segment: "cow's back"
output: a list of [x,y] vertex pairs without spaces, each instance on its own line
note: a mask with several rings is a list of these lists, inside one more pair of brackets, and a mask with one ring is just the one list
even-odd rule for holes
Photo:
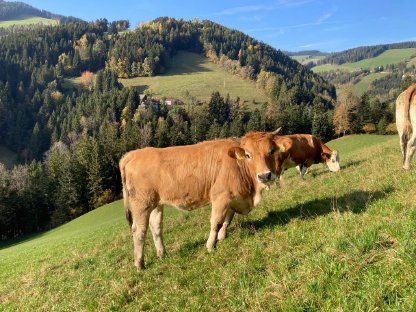
[[291,135],[285,136],[292,140],[292,146],[288,151],[292,160],[296,164],[300,164],[308,161],[313,163],[320,162],[320,155],[322,151],[321,145],[317,139],[313,136],[309,134],[295,134]]

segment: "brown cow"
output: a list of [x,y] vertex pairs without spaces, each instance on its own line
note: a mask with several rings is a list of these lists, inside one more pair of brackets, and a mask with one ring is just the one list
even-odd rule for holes
[[416,124],[416,84],[413,84],[406,90],[399,95],[396,101],[396,124],[400,140],[400,144],[403,157],[403,168],[408,171],[411,167],[412,158],[415,152],[416,146],[416,130],[415,132]]
[[212,207],[211,220],[211,229],[207,244],[208,252],[216,246],[218,232],[222,225],[227,212],[231,209],[245,215],[260,202],[263,189],[276,178],[275,154],[279,152],[279,147],[274,143],[272,134],[267,133],[248,133],[239,142],[235,140],[218,140],[202,142],[194,145],[163,148],[147,148],[131,151],[124,155],[120,161],[120,169],[122,178],[124,203],[127,218],[131,227],[134,244],[135,265],[139,269],[144,269],[144,258],[143,253],[145,237],[149,223],[158,256],[163,257],[165,250],[162,238],[162,225],[163,205],[171,205],[188,211],[211,203]]
[[[309,134],[292,134],[294,135],[275,136],[275,140],[276,144],[280,144],[282,141],[287,142],[288,138],[290,143],[285,143],[287,146],[285,153],[278,154],[278,156],[283,163],[283,170],[297,166],[300,176],[303,179],[309,167],[313,165],[313,164],[324,163],[328,166],[329,170],[335,172],[340,170],[339,157],[338,151],[334,150],[333,151],[324,144],[321,140],[314,136]],[[284,172],[277,172],[278,176]]]
[[[273,132],[275,145],[280,146],[280,153],[275,153],[275,163],[278,167],[275,169],[277,176],[281,176],[285,169],[297,166],[302,179],[307,170],[312,164],[321,163],[326,163],[330,171],[340,171],[339,159],[339,155],[336,150],[332,151],[319,139],[312,135],[308,134],[299,134],[279,136],[277,134],[281,128],[280,128]],[[233,218],[235,213],[231,208],[227,214],[222,227],[218,234],[218,239],[221,240],[225,238],[227,229]]]

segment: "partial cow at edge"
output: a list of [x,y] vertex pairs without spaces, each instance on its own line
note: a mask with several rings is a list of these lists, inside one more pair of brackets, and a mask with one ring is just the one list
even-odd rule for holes
[[194,145],[160,148],[147,148],[131,151],[125,154],[120,161],[120,168],[122,179],[124,204],[126,215],[131,227],[134,245],[135,266],[139,269],[144,269],[144,241],[149,224],[158,256],[162,257],[165,252],[162,236],[163,205],[169,205],[188,211],[211,204],[212,208],[211,217],[211,229],[207,243],[207,250],[212,250],[215,246],[218,239],[218,233],[221,228],[226,226],[224,221],[236,212],[242,214],[247,214],[260,202],[263,190],[277,177],[276,170],[280,170],[276,155],[283,151],[285,147],[279,147],[273,140],[273,135],[269,133],[247,133],[240,141],[228,139],[202,142]]
[[403,156],[403,169],[408,170],[411,168],[411,164],[413,156],[415,152],[416,146],[416,131],[413,130],[416,128],[416,84],[413,84],[407,89],[399,95],[396,101],[396,123],[398,134],[399,134],[401,151]]
[[[339,157],[338,151],[332,150],[328,147],[318,138],[310,134],[291,134],[293,135],[275,136],[274,140],[277,145],[284,141],[287,147],[285,152],[278,155],[280,157],[279,161],[283,162],[282,171],[296,166],[302,179],[303,179],[309,167],[315,164],[322,163],[326,164],[329,170],[333,172],[336,172],[340,170]],[[277,172],[278,176],[284,173],[282,172]]]

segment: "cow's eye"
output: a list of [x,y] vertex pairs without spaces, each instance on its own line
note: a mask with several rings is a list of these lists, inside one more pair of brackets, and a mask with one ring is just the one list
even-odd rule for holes
[[251,159],[251,154],[247,152],[246,151],[245,156],[247,159]]
[[275,148],[271,148],[269,152],[269,155],[273,155],[276,151],[276,149]]
[[332,159],[332,162],[335,163],[335,159]]

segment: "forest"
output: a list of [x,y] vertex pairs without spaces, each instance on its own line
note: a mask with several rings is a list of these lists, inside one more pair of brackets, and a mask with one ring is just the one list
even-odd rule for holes
[[[281,126],[283,133],[312,133],[324,140],[349,133],[372,132],[385,133],[392,120],[391,107],[367,95],[358,98],[351,94],[343,99],[336,97],[335,87],[283,53],[240,32],[209,21],[186,21],[163,17],[140,25],[134,30],[122,33],[130,24],[124,20],[109,22],[104,18],[88,23],[80,21],[56,26],[32,27],[0,37],[0,143],[17,153],[20,164],[11,169],[0,164],[0,238],[6,239],[55,227],[120,196],[120,183],[118,161],[123,153],[132,149],[150,146],[162,147],[197,143],[204,140],[232,136],[237,137],[250,130],[271,131]],[[182,49],[202,54],[226,70],[244,79],[252,80],[271,100],[250,110],[239,98],[232,98],[213,89],[211,100],[203,104],[191,99],[177,105],[167,106],[161,98],[157,104],[150,96],[141,101],[138,88],[124,88],[117,79],[162,74],[170,57]],[[65,88],[65,78],[90,76],[84,88]]]

